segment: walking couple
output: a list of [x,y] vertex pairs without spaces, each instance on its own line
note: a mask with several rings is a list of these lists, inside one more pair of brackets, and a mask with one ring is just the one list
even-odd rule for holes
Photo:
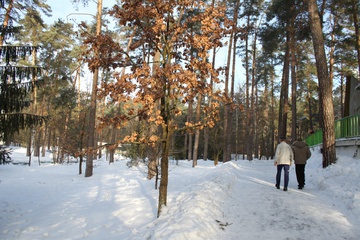
[[280,142],[276,148],[274,164],[277,167],[276,182],[275,188],[280,189],[281,173],[284,168],[284,186],[283,190],[286,191],[288,190],[289,174],[289,170],[291,165],[294,160],[295,162],[295,169],[298,185],[298,189],[302,189],[305,184],[305,169],[306,161],[310,158],[311,154],[310,150],[307,144],[300,139],[300,138],[292,144],[292,146],[286,143],[286,137],[281,137]]

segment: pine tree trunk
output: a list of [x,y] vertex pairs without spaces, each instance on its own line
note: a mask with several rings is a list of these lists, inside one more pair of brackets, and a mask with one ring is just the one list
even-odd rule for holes
[[[91,104],[89,117],[88,142],[88,152],[86,162],[85,177],[91,177],[93,174],[93,164],[94,154],[93,150],[95,141],[95,131],[96,109],[96,101],[98,78],[99,72],[99,68],[96,68],[93,74],[92,90],[91,97]],[[97,11],[97,17],[96,36],[100,35],[101,29],[102,6],[102,0],[98,0]],[[100,54],[97,52],[95,52],[95,54]]]
[[46,156],[46,138],[48,126],[48,125],[45,121],[45,123],[41,129],[42,133],[42,137],[43,135],[41,142],[42,142],[41,147],[42,145],[41,156],[44,157]]
[[275,140],[275,120],[276,116],[275,111],[275,91],[274,82],[274,78],[272,75],[271,80],[271,97],[270,101],[271,106],[270,115],[270,140],[271,138],[270,145],[271,145],[270,154],[272,160],[275,154],[275,145],[276,147]]
[[189,160],[189,159],[185,157],[187,157],[188,149],[188,142],[189,134],[186,133],[184,139],[184,144],[183,144],[184,146],[182,152],[186,159]]
[[[229,57],[231,52],[232,56],[232,57],[227,60],[229,60],[232,58],[231,76],[230,85],[230,91],[229,100],[234,101],[235,76],[236,62],[236,54],[237,48],[236,50],[237,40],[237,28],[236,28],[238,20],[238,13],[240,4],[240,0],[237,0],[234,8],[233,21],[234,26],[232,30],[233,34],[231,39],[230,40],[230,45],[232,42],[232,48],[229,48]],[[231,141],[233,134],[233,126],[232,122],[234,113],[233,107],[232,109],[229,105],[228,110],[227,122],[226,144],[227,142],[226,151],[226,157],[225,161],[230,161],[231,159],[231,155],[233,147],[233,141]],[[228,67],[230,70],[230,62],[228,62]]]
[[324,168],[336,162],[335,134],[334,129],[334,112],[333,108],[332,87],[328,72],[325,52],[323,35],[320,18],[319,18],[317,5],[316,0],[308,0],[308,8],[311,32],[312,36],[316,63],[317,72],[319,84],[319,95],[321,114],[321,118],[323,133],[323,166]]
[[290,41],[291,63],[291,101],[292,109],[291,134],[291,142],[295,142],[298,137],[297,134],[297,129],[298,125],[297,118],[297,77],[296,66],[297,62],[296,49],[296,42],[294,20],[292,17],[291,21],[290,30]]
[[335,57],[334,59],[335,51],[335,32],[336,30],[334,29],[338,27],[337,18],[336,14],[334,14],[334,19],[333,28],[331,34],[330,50],[329,55],[329,77],[331,82],[333,82],[334,73],[334,69]]
[[[228,104],[225,104],[224,108],[223,137],[223,162],[227,162],[229,158],[228,148],[229,142],[229,108]],[[234,34],[232,33],[231,33],[229,41],[229,45],[228,49],[226,69],[225,76],[224,93],[228,103],[228,99],[230,99],[229,92],[229,72],[231,60],[231,56],[232,50],[231,52],[233,39]]]
[[83,118],[82,116],[81,112],[79,115],[79,121],[81,124],[80,140],[79,147],[80,156],[79,165],[79,175],[83,174],[82,173],[83,154],[84,134],[85,136],[85,125],[84,121],[86,118],[86,114],[84,114]]
[[[198,127],[195,131],[194,149],[193,152],[193,167],[197,166],[198,152],[199,142],[200,134],[200,130]],[[198,100],[196,110],[196,122],[199,122],[201,118],[201,108],[202,96],[199,92],[198,96]]]
[[40,149],[40,145],[39,147],[40,141],[40,132],[38,128],[36,131],[35,129],[36,133],[34,139],[33,148],[34,146],[33,151],[33,155],[34,157],[38,157],[40,153],[39,151]]
[[[111,144],[112,144],[116,145],[115,140],[116,142],[116,128],[113,124],[113,126],[111,130]],[[116,147],[111,147],[109,153],[110,153],[109,158],[109,164],[114,163],[114,158]]]
[[[248,55],[249,49],[248,36],[246,36],[245,43],[245,71],[246,83],[245,110],[246,118],[245,122],[248,127],[251,122],[250,105],[250,86],[249,67],[249,53]],[[250,156],[252,155],[251,148],[249,145],[251,140],[250,137],[250,128],[246,127],[245,132],[245,139],[244,146],[246,150],[245,152],[244,150],[244,155],[246,152],[246,157],[249,161],[249,154]],[[248,20],[248,27],[249,25],[249,18]]]
[[208,154],[209,138],[209,129],[208,127],[204,127],[204,147],[203,156],[203,160],[206,160],[204,161],[208,160]]
[[355,31],[356,44],[356,48],[355,48],[357,53],[358,65],[358,70],[360,74],[360,34],[358,14],[358,0],[352,0],[353,8],[353,19]]
[[254,121],[253,125],[254,131],[254,157],[255,159],[259,159],[259,134],[258,120],[259,122],[258,113],[258,109],[257,107],[259,103],[258,100],[258,87],[256,83],[255,86],[255,98],[254,115]]
[[268,159],[270,155],[270,141],[271,143],[270,134],[270,128],[269,124],[271,120],[269,112],[270,112],[270,108],[269,89],[269,85],[268,80],[265,80],[264,83],[264,90],[263,97],[265,106],[264,107],[265,110],[262,115],[263,119],[265,122],[265,129],[263,129],[264,133],[264,137],[262,141],[264,141],[263,145],[264,147],[264,154],[266,157]]
[[278,141],[280,136],[282,136],[286,137],[287,132],[287,128],[288,106],[288,98],[289,86],[288,88],[289,82],[289,62],[290,58],[289,47],[289,37],[287,33],[286,43],[286,47],[285,51],[284,62],[282,80],[281,86],[280,101],[279,111],[278,130]]
[[311,102],[312,96],[310,90],[310,79],[307,79],[307,96],[309,115],[309,123],[310,133],[311,135],[314,131],[313,122],[313,111]]
[[32,140],[32,132],[31,130],[27,131],[29,132],[28,135],[27,143],[26,156],[31,156],[31,152]]
[[255,32],[253,45],[252,56],[252,64],[251,83],[250,112],[250,119],[248,127],[250,129],[249,132],[249,137],[248,142],[249,140],[248,155],[248,160],[252,160],[253,158],[253,149],[256,157],[257,156],[256,139],[256,123],[257,121],[255,111],[255,104],[256,88],[257,90],[256,83],[256,53],[256,49],[257,33]]
[[[188,154],[187,158],[189,162],[192,158],[192,151],[193,147],[192,149],[193,141],[193,133],[191,132],[189,132],[187,133],[188,137],[188,144],[187,142],[188,149],[187,147]],[[192,101],[189,101],[188,114],[188,120],[186,121],[191,122],[192,120],[193,103]]]
[[42,140],[42,131],[40,127],[38,130],[38,133],[36,137],[36,146],[35,144],[36,148],[35,148],[37,152],[36,158],[37,157],[38,159],[38,164],[41,165],[40,156],[41,138]]
[[345,86],[344,81],[345,76],[341,75],[340,78],[340,100],[341,98],[340,104],[341,104],[340,108],[341,114],[340,118],[344,118],[345,117],[344,112],[344,95],[345,91],[344,86]]
[[[206,160],[208,159],[208,154],[209,140],[209,136],[210,132],[209,127],[206,126],[204,129],[204,150],[203,159]],[[213,48],[212,59],[212,68],[215,69],[216,50],[216,47]],[[210,79],[211,93],[213,89],[213,76],[211,76]],[[210,96],[212,95],[208,96],[208,106],[210,106],[212,102],[212,97]],[[214,0],[212,2],[213,6],[214,4]]]

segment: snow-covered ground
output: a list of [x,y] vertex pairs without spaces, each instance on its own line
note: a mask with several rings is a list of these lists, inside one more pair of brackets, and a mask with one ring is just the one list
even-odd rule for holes
[[[48,163],[39,166],[35,158],[31,166],[19,165],[0,165],[0,240],[31,240],[40,239],[63,240],[67,239],[108,240],[194,240],[198,239],[225,240],[262,240],[337,239],[360,239],[360,162],[349,157],[339,156],[338,163],[322,170],[321,156],[318,150],[314,150],[313,155],[306,166],[306,187],[302,190],[298,190],[293,165],[290,174],[289,191],[285,192],[274,187],[276,169],[272,160],[234,161],[216,166],[210,161],[199,161],[197,168],[192,168],[192,163],[187,161],[171,162],[170,166],[167,207],[163,211],[160,218],[156,218],[158,192],[155,188],[154,180],[146,180],[146,166],[127,168],[125,159],[110,165],[104,160],[95,161],[94,175],[88,179],[78,173],[78,164],[53,165]],[[11,156],[17,161],[27,161],[24,149],[16,148]]]

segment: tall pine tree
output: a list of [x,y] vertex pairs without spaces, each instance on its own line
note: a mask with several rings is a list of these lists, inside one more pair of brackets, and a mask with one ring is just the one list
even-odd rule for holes
[[[41,124],[46,118],[23,110],[31,105],[30,93],[43,82],[40,78],[41,70],[38,66],[25,65],[20,63],[20,60],[26,60],[28,56],[33,55],[38,48],[36,46],[24,45],[16,41],[16,36],[19,34],[21,27],[12,25],[15,21],[16,11],[14,11],[15,5],[14,1],[0,1],[0,19],[2,23],[0,26],[0,140],[6,143],[10,143],[12,135],[22,129],[30,128],[35,125]],[[25,4],[21,6],[26,7]]]

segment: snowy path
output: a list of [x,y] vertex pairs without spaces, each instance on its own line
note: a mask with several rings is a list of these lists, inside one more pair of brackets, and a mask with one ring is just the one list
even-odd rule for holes
[[[160,218],[156,218],[158,193],[154,188],[154,181],[146,180],[146,166],[128,168],[125,161],[118,161],[111,166],[105,161],[96,161],[93,177],[89,178],[77,174],[78,165],[46,165],[18,166],[12,165],[0,166],[0,240],[81,240],[220,240],[340,240],[360,240],[360,163],[351,159],[340,159],[336,165],[323,170],[319,166],[321,155],[314,154],[307,168],[307,181],[304,190],[298,190],[293,166],[291,169],[289,191],[285,192],[274,187],[275,174],[276,170],[271,161],[237,161],[221,164],[215,167],[211,161],[199,161],[197,167],[193,169],[191,161],[179,161],[178,165],[174,162],[170,163],[167,207],[164,208]],[[24,152],[15,152],[14,156],[23,156]]]
[[[358,239],[360,232],[340,211],[330,204],[328,199],[317,192],[311,184],[307,184],[303,190],[298,190],[295,174],[294,166],[291,167],[290,174],[289,189],[287,193],[274,187],[276,167],[270,167],[273,163],[264,162],[250,163],[240,162],[238,168],[239,170],[237,174],[238,180],[234,185],[224,205],[231,205],[226,208],[223,221],[230,223],[225,229],[223,237],[228,240],[249,239],[305,239],[303,240],[312,239],[323,240],[334,239]],[[283,186],[283,175],[281,184]]]

